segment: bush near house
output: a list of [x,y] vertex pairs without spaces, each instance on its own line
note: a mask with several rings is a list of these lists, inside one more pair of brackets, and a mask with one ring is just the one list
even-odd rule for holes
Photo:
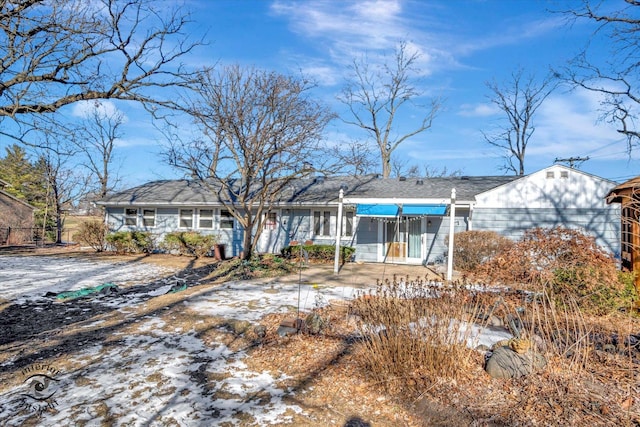
[[500,283],[512,286],[520,286],[536,292],[548,292],[554,300],[561,301],[567,298],[575,299],[577,305],[581,310],[595,314],[604,314],[622,308],[629,308],[633,303],[634,293],[630,273],[619,273],[614,256],[598,246],[594,237],[579,230],[558,227],[552,228],[537,228],[529,230],[515,244],[478,266],[475,271],[476,275],[491,283]]
[[[471,272],[481,264],[490,260],[497,255],[509,249],[515,243],[510,239],[505,237],[494,231],[473,231],[458,232],[454,236],[453,261],[453,265],[456,270],[467,272]],[[449,237],[445,236],[445,245],[448,245]]]
[[151,233],[147,232],[133,231],[122,231],[109,234],[105,238],[108,243],[114,247],[117,253],[150,253],[154,247],[154,242]]
[[[288,246],[282,249],[281,252],[284,257],[288,259],[296,259],[300,256],[301,250],[307,251],[309,261],[326,262],[333,262],[335,258],[335,245],[296,245],[294,246]],[[347,246],[340,246],[340,262],[343,263],[351,259],[351,258],[355,252],[355,248]]]
[[77,226],[77,230],[75,234],[73,234],[73,240],[79,243],[90,246],[92,248],[97,252],[103,252],[106,248],[106,241],[105,239],[108,232],[108,227],[102,220],[90,220],[81,222]]
[[174,232],[166,234],[162,243],[162,248],[173,253],[177,253],[181,255],[190,255],[199,258],[205,256],[211,252],[218,241],[218,237],[213,235],[207,235],[191,231],[185,232]]

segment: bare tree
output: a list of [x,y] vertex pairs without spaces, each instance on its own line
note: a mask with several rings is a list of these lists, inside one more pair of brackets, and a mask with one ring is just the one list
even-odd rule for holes
[[505,116],[506,124],[500,127],[496,133],[491,135],[483,132],[485,141],[505,152],[505,170],[511,171],[517,175],[525,175],[525,159],[527,147],[534,132],[533,118],[537,110],[558,85],[555,78],[551,75],[539,81],[532,75],[525,77],[521,68],[512,74],[509,82],[503,86],[498,85],[495,81],[487,84],[492,93],[489,98]]
[[166,154],[170,164],[186,171],[210,189],[244,229],[243,244],[243,257],[247,259],[251,256],[261,234],[263,222],[274,201],[293,180],[309,172],[305,166],[311,162],[319,148],[323,130],[334,115],[309,96],[310,83],[304,80],[254,68],[245,68],[235,65],[224,67],[216,72],[209,70],[202,73],[196,98],[189,101],[189,114],[201,131],[201,136],[190,141],[172,140]]
[[391,160],[391,165],[392,175],[395,177],[419,177],[420,175],[419,169],[420,170],[419,166],[415,164],[409,165],[408,160],[406,159],[400,159],[394,156]]
[[[348,79],[339,100],[348,107],[352,118],[342,118],[346,123],[354,125],[365,131],[376,143],[380,153],[383,177],[388,177],[391,173],[391,155],[398,146],[409,138],[429,129],[441,105],[440,98],[431,99],[429,105],[423,106],[414,103],[424,94],[412,84],[412,78],[420,74],[416,66],[420,55],[416,52],[410,52],[406,42],[402,42],[394,52],[394,60],[391,64],[387,63],[377,68],[368,63],[366,59],[354,60],[351,68],[352,74]],[[401,108],[407,109],[411,105],[425,111],[418,121],[418,126],[408,131],[399,131],[398,115]]]
[[422,177],[427,178],[462,176],[462,172],[460,169],[449,172],[446,166],[440,169],[426,164],[421,167],[416,163],[409,165],[408,161],[395,158],[393,158],[391,163],[393,172],[395,177],[402,177],[413,178]]
[[55,243],[62,243],[62,232],[64,225],[65,213],[72,207],[72,203],[84,194],[87,188],[87,177],[82,170],[76,167],[73,159],[78,153],[77,148],[65,138],[54,132],[42,132],[43,140],[33,145],[38,147],[35,152],[38,153],[37,168],[43,172],[43,180],[46,186],[46,203],[43,214],[43,228],[48,224],[48,217],[53,218],[56,230]]
[[19,126],[3,127],[1,133],[19,140],[25,139],[25,134],[35,127],[28,120],[35,115],[54,112],[64,106],[81,100],[112,99],[142,102],[150,109],[174,105],[169,94],[161,98],[157,89],[184,85],[191,77],[178,61],[198,43],[186,42],[183,36],[188,19],[177,10],[170,11],[165,2],[159,3],[152,0],[58,0],[54,1],[32,0],[1,0],[0,8],[0,119],[10,118]]
[[75,145],[83,155],[82,165],[92,174],[95,187],[93,191],[95,199],[102,199],[117,186],[119,179],[113,164],[115,157],[114,150],[117,139],[122,137],[121,127],[124,122],[124,117],[120,111],[108,111],[97,100],[95,106],[79,125],[72,133],[71,137]]
[[376,164],[373,152],[369,143],[358,140],[354,140],[349,142],[344,143],[333,146],[329,151],[329,155],[335,159],[335,170],[330,172],[345,173],[355,176],[364,175],[372,172]]
[[424,165],[423,168],[424,173],[424,177],[435,177],[433,178],[442,177],[455,177],[462,176],[463,170],[457,169],[450,171],[448,169],[445,165],[440,169],[428,165]]
[[640,63],[638,59],[640,52],[640,0],[626,0],[615,10],[611,9],[612,2],[593,2],[589,0],[582,0],[581,5],[572,10],[564,12],[574,20],[588,20],[598,25],[592,37],[603,36],[608,43],[609,51],[604,62],[594,62],[590,55],[591,42],[572,62],[565,70],[565,78],[579,87],[603,94],[603,118],[618,125],[618,132],[627,137],[629,153],[640,140],[640,130],[637,129],[636,122],[640,105]]

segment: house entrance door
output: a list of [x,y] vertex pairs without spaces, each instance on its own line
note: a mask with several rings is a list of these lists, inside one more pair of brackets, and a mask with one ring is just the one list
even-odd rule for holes
[[258,240],[258,252],[267,253],[274,253],[276,247],[278,234],[277,232],[278,228],[277,226],[278,222],[277,213],[272,211],[264,214],[262,234]]
[[421,264],[424,258],[423,241],[423,222],[422,218],[410,217],[404,216],[395,220],[391,220],[385,223],[385,243],[384,248],[385,252],[384,260],[387,262]]
[[385,223],[385,229],[384,262],[393,262],[402,263],[406,262],[407,252],[406,229],[406,222],[401,219],[391,220]]

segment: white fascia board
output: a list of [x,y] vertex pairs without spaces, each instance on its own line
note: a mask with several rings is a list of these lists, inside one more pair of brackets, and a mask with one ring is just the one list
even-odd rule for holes
[[219,207],[224,205],[218,203],[214,204],[212,203],[194,202],[196,203],[188,202],[171,203],[163,202],[158,203],[156,202],[103,202],[99,201],[95,204],[107,207],[155,207],[159,208],[168,207]]
[[[343,202],[350,204],[405,204],[409,205],[432,204],[450,204],[451,200],[450,198],[344,198]],[[467,206],[475,205],[475,201],[456,200],[456,205],[469,205]]]

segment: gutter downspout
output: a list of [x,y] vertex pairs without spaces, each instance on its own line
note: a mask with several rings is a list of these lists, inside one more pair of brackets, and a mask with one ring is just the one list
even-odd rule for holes
[[455,213],[456,191],[454,187],[451,192],[450,216],[449,239],[448,249],[447,266],[447,281],[452,281],[453,263],[454,234],[455,228]]
[[339,192],[339,197],[338,210],[336,224],[336,242],[335,247],[334,268],[334,272],[336,275],[339,271],[340,247],[342,218],[343,204],[343,200],[344,192],[341,188]]

